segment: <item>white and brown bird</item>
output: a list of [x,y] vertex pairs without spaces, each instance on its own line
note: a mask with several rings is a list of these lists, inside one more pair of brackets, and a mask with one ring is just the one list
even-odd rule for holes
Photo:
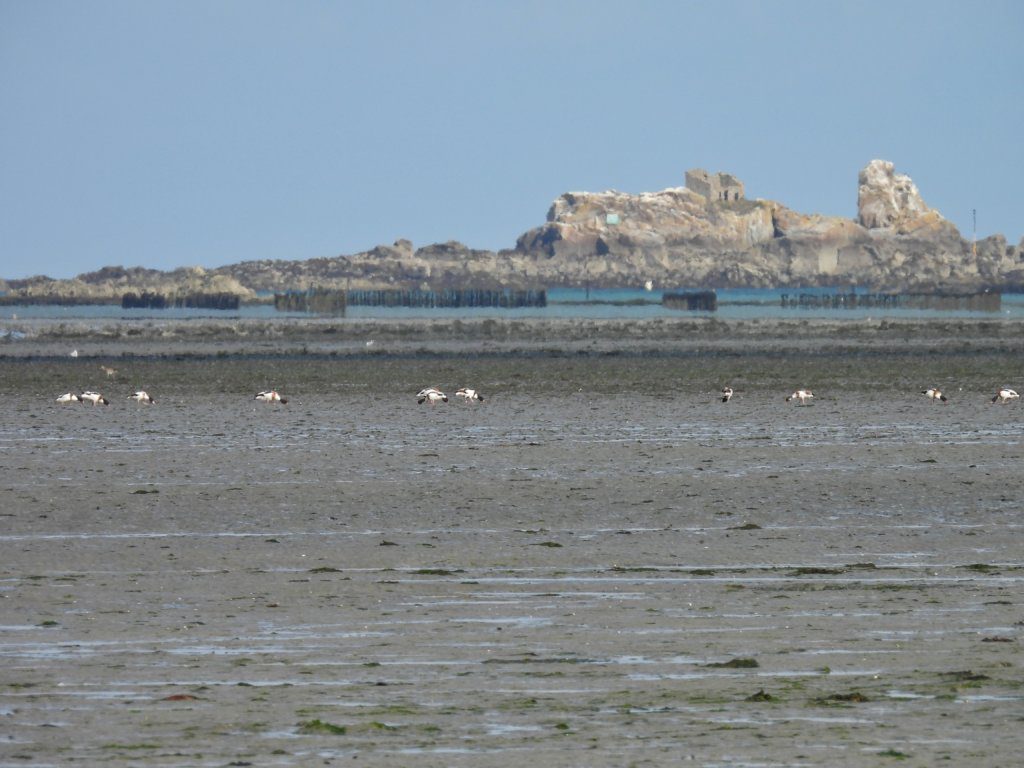
[[733,396],[734,392],[733,388],[727,386],[722,388],[721,393],[721,402],[725,403],[729,402]]
[[798,389],[785,398],[787,403],[793,400],[799,400],[800,404],[803,405],[809,400],[814,398],[814,394],[808,389]]
[[417,403],[422,404],[427,401],[434,406],[438,401],[447,403],[448,399],[447,395],[436,387],[427,387],[417,392]]
[[455,393],[456,397],[465,398],[467,402],[475,400],[482,403],[484,399],[482,396],[477,390],[470,388],[461,388]]
[[936,401],[947,402],[947,397],[937,388],[932,387],[921,392],[932,401]]
[[276,402],[281,404],[285,404],[289,401],[285,398],[283,398],[276,390],[270,390],[266,391],[259,391],[254,397],[254,399],[263,402],[272,403]]
[[81,400],[91,402],[94,406],[102,404],[103,405],[109,405],[109,401],[100,393],[92,391],[85,391],[80,396]]
[[81,403],[82,399],[79,395],[73,392],[67,392],[56,398],[56,402],[60,404]]
[[111,367],[103,365],[99,365],[100,369],[104,371],[108,377],[113,377],[117,375],[117,370]]
[[144,390],[138,390],[128,397],[140,403],[149,404],[154,404],[155,400]]
[[995,403],[1007,403],[1014,399],[1018,399],[1019,395],[1016,391],[1007,387],[1001,387],[996,393],[990,402]]

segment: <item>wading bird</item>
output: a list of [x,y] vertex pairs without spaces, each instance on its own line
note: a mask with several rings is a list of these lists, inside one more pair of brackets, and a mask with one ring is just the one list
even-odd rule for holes
[[261,391],[256,394],[254,398],[256,400],[269,403],[278,402],[281,404],[287,404],[287,399],[281,397],[277,391],[270,390],[268,391]]
[[813,393],[807,389],[798,389],[786,398],[786,402],[789,402],[793,400],[799,400],[800,404],[805,405],[807,400],[814,398]]
[[428,387],[421,390],[417,394],[417,403],[422,404],[428,400],[432,406],[439,401],[447,403],[449,399],[445,393],[434,387]]
[[1014,399],[1019,398],[1019,394],[1014,390],[1007,387],[1001,387],[996,393],[990,402],[995,403],[1006,403]]

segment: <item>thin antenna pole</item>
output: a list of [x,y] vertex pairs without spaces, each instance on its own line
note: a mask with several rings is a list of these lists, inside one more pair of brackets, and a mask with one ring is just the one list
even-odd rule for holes
[[977,257],[976,238],[976,209],[972,209],[972,252],[973,256]]

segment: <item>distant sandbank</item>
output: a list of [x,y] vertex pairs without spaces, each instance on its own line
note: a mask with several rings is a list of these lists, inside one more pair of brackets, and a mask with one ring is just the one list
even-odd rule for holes
[[9,321],[0,328],[0,358],[60,357],[76,350],[85,357],[264,354],[268,355],[313,354],[348,356],[367,356],[424,352],[476,354],[593,353],[679,354],[764,352],[921,349],[939,352],[981,351],[1012,354],[1024,352],[1024,321],[1012,319],[786,319],[724,320],[702,317],[630,319],[486,319],[338,319],[334,318],[121,320],[117,319],[30,319]]

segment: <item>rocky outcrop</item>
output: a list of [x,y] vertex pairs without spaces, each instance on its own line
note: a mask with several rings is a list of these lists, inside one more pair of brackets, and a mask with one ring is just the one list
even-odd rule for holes
[[166,296],[172,301],[175,297],[199,294],[224,294],[237,295],[243,300],[255,299],[255,291],[229,274],[218,274],[200,267],[182,268],[167,272],[142,268],[125,268],[117,266],[103,268],[95,272],[85,273],[71,280],[53,280],[44,276],[8,281],[7,294],[29,300],[49,300],[72,303],[119,303],[125,293],[151,293]]
[[415,249],[410,241],[402,239],[389,246],[378,246],[368,251],[352,255],[299,261],[279,260],[250,261],[218,268],[212,272],[235,278],[247,287],[259,291],[301,290],[314,285],[321,288],[390,289],[497,286],[523,287],[530,283],[529,277],[518,273],[511,253],[472,249],[455,241]]
[[565,194],[554,202],[545,224],[520,236],[516,251],[540,266],[548,284],[590,284],[639,285],[648,280],[662,286],[742,287],[855,284],[893,290],[991,286],[1015,277],[1022,268],[1019,248],[1008,247],[998,236],[979,243],[976,251],[946,219],[926,205],[910,178],[896,173],[892,163],[875,159],[859,174],[858,220],[796,212],[769,200],[709,200],[691,190],[682,188],[632,196],[614,192]]
[[[66,282],[40,278],[8,281],[8,294],[119,297],[128,290],[163,293],[234,293],[249,301],[258,293],[311,288],[525,288],[543,286],[639,286],[649,281],[660,288],[855,285],[892,290],[1024,285],[1024,240],[1014,248],[1001,236],[989,237],[972,247],[946,219],[925,204],[913,182],[886,161],[872,160],[859,174],[857,219],[799,213],[771,200],[744,200],[742,194],[707,197],[696,189],[681,187],[634,195],[613,191],[564,193],[550,206],[545,223],[520,235],[514,248],[498,252],[472,249],[456,241],[415,248],[407,239],[352,255],[309,259],[248,261],[214,269],[190,268],[164,272],[139,268],[108,267]],[[727,174],[716,175],[736,183],[729,189],[742,190],[742,182]]]

